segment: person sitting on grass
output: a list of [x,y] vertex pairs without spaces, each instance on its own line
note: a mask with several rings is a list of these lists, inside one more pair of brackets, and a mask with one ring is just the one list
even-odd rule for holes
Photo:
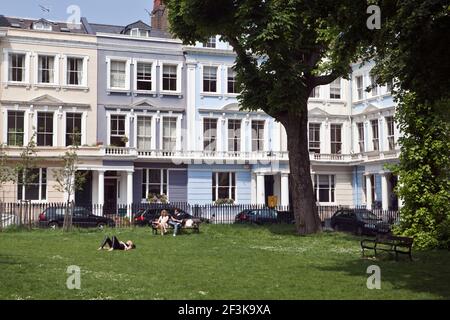
[[169,217],[167,210],[162,210],[161,214],[156,223],[157,229],[158,227],[161,231],[161,234],[162,236],[167,232]]
[[109,237],[105,237],[105,238],[98,250],[108,249],[108,251],[119,250],[128,251],[136,248],[135,244],[130,240],[126,242],[119,241],[117,237],[113,235],[112,241]]

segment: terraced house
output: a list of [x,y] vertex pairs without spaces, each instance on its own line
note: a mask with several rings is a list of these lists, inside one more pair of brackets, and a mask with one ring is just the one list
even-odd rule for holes
[[[29,200],[47,202],[63,201],[68,196],[55,191],[52,169],[61,165],[57,158],[76,140],[82,145],[79,151],[80,169],[88,172],[85,187],[75,195],[76,202],[84,204],[102,204],[108,212],[115,212],[120,205],[147,202],[149,196],[166,195],[169,202],[187,202],[191,204],[211,204],[219,200],[231,199],[238,204],[268,204],[270,196],[275,196],[278,205],[290,205],[289,162],[286,133],[282,125],[262,111],[242,111],[237,98],[239,92],[233,68],[235,56],[232,48],[217,36],[194,46],[185,46],[168,33],[167,12],[162,1],[155,1],[151,25],[143,21],[131,22],[128,26],[96,24],[84,18],[76,29],[63,23],[6,17],[0,17],[1,81],[0,97],[1,109],[0,134],[12,160],[18,157],[22,146],[33,137],[38,144],[39,172],[36,182],[28,186],[10,183],[7,188],[5,201]],[[357,205],[378,206],[384,209],[397,209],[398,201],[392,192],[398,179],[386,169],[386,164],[398,161],[399,150],[396,142],[400,134],[394,122],[395,104],[390,94],[389,85],[378,87],[370,76],[371,64],[354,64],[350,80],[338,79],[329,85],[316,88],[311,94],[309,106],[309,146],[312,163],[311,169],[318,205]]]

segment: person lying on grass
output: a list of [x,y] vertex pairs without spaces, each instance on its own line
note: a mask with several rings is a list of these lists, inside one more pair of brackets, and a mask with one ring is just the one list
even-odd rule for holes
[[[105,237],[105,238],[98,250],[108,249],[108,251],[118,250],[122,250],[126,251],[131,250],[136,248],[135,244],[130,240],[126,242],[119,241],[117,237],[113,235],[112,241],[109,237]],[[109,247],[107,248],[104,247]]]

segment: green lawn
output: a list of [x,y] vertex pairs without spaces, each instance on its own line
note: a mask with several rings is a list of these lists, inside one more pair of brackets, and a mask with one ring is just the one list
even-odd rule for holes
[[[294,236],[292,226],[274,226],[268,227],[203,225],[200,234],[182,235],[178,237],[154,235],[148,229],[92,231],[82,230],[65,235],[60,231],[43,230],[0,233],[0,299],[437,299],[450,299],[450,251],[415,252],[412,264],[405,256],[399,263],[387,258],[377,260],[360,258],[359,238],[350,235],[335,233],[323,233],[319,235],[304,237]],[[122,240],[132,239],[137,243],[137,249],[129,252],[100,252],[96,250],[104,235],[114,233]],[[381,290],[368,290],[366,286],[366,268],[375,263],[381,267]],[[81,267],[81,290],[70,290],[66,289],[67,269],[71,264]]]

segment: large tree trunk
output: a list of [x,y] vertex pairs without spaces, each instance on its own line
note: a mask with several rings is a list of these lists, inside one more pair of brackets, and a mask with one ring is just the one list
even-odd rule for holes
[[290,169],[290,186],[292,198],[291,208],[293,209],[296,223],[297,233],[302,235],[316,233],[321,231],[321,222],[318,213],[312,182],[308,143],[308,122],[307,101],[302,101],[300,106],[296,105],[295,112],[289,112],[282,122],[285,127],[287,133],[289,157]]

